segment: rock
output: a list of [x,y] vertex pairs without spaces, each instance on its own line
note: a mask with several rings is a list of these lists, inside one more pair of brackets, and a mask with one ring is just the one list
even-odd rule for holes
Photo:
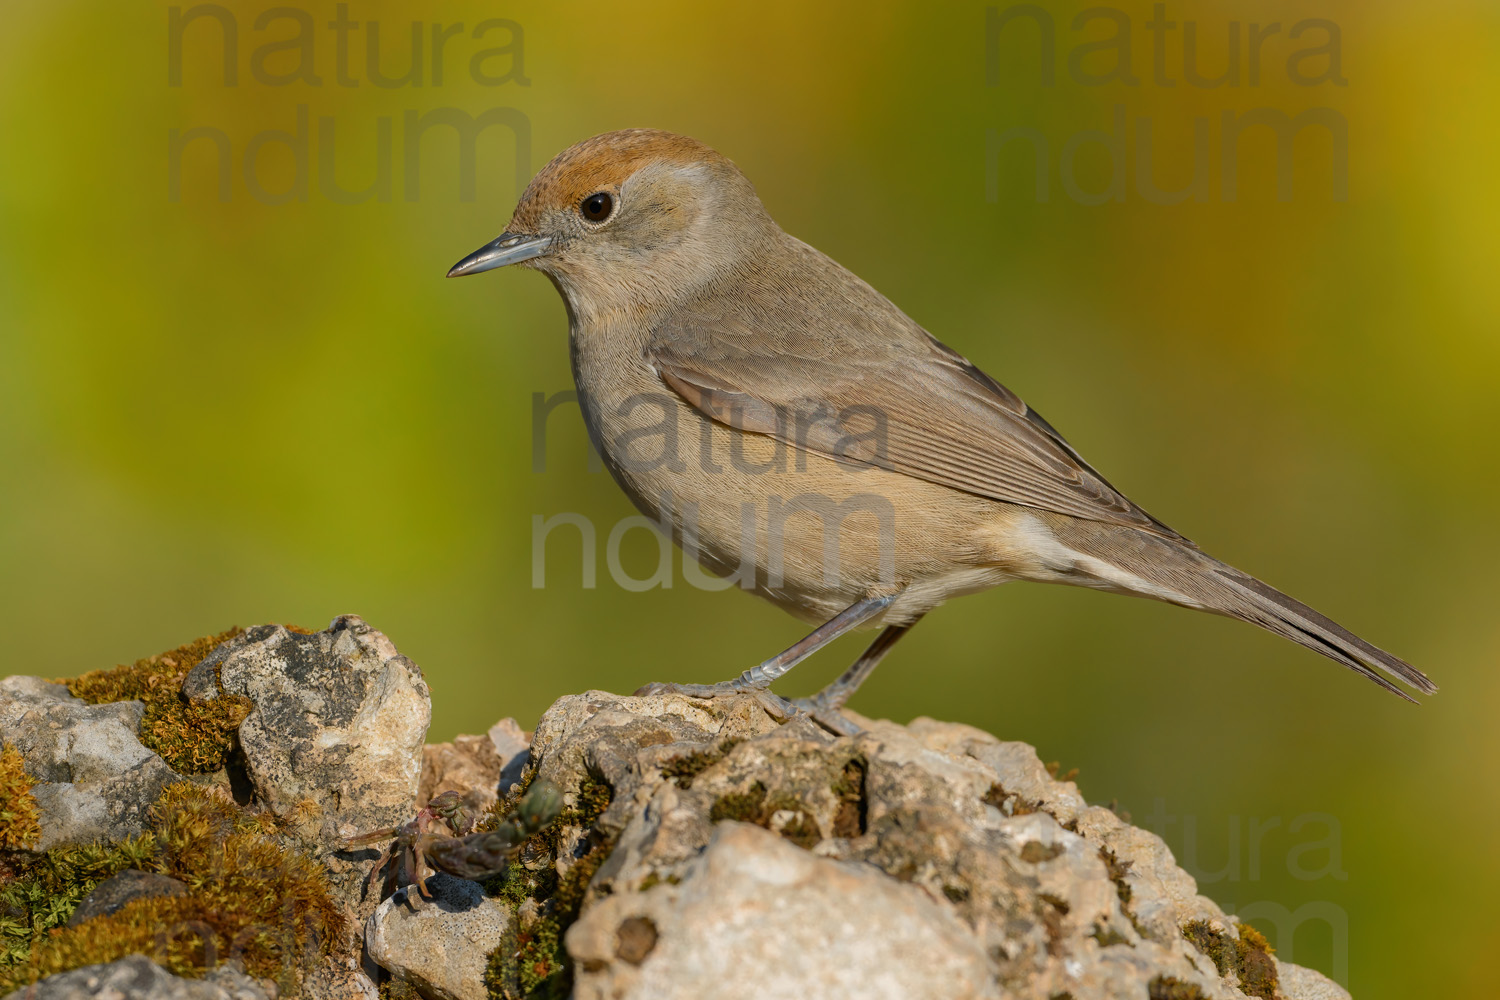
[[375,998],[375,984],[357,961],[364,924],[380,901],[366,879],[382,845],[346,852],[341,839],[380,829],[397,827],[414,818],[425,734],[432,715],[428,688],[417,665],[399,653],[391,641],[355,615],[336,617],[325,631],[306,635],[275,624],[253,627],[218,647],[188,674],[181,690],[194,701],[230,694],[247,696],[255,706],[238,729],[244,765],[258,803],[285,820],[284,835],[288,842],[322,862],[348,920],[345,938],[335,944],[333,957],[309,971],[308,995]]
[[424,804],[437,795],[450,790],[458,791],[480,812],[496,802],[502,763],[490,736],[459,735],[451,742],[427,745],[423,751],[421,776],[415,801]]
[[66,688],[34,677],[14,676],[0,680],[0,740],[14,744],[22,752],[27,772],[39,782],[32,790],[38,806],[41,836],[34,849],[41,852],[59,844],[121,839],[144,831],[149,808],[167,784],[184,779],[137,739],[144,707],[137,701],[89,705],[69,694]]
[[133,900],[161,896],[177,896],[187,894],[189,888],[178,880],[156,873],[127,869],[97,885],[81,902],[67,922],[67,926],[76,926],[88,920],[114,913]]
[[371,958],[399,979],[410,984],[424,996],[438,1000],[484,1000],[488,996],[483,978],[488,956],[500,943],[512,917],[506,905],[486,896],[479,884],[439,873],[426,880],[432,899],[423,900],[414,888],[401,890],[381,904],[366,927],[366,948]]
[[906,1000],[913,997],[998,998],[1000,994],[981,943],[953,909],[913,884],[901,882],[868,865],[830,860],[798,847],[777,834],[748,824],[727,821],[716,827],[705,850],[684,867],[680,883],[603,899],[567,932],[567,948],[581,968],[574,995],[577,1000],[634,997],[801,998],[861,997],[870,1000]]
[[[578,998],[798,997],[1072,997],[1077,1000],[1181,994],[1226,1000],[1244,998],[1236,966],[1222,974],[1186,933],[1247,955],[1245,969],[1277,969],[1286,1000],[1334,1000],[1348,995],[1317,973],[1279,964],[1204,896],[1158,838],[1085,801],[1072,782],[1055,780],[1027,744],[1002,741],[971,727],[919,719],[907,726],[864,720],[858,737],[835,737],[803,717],[783,724],[752,696],[710,702],[667,695],[628,697],[590,692],[559,700],[539,722],[530,754],[539,775],[556,783],[576,806],[592,783],[606,782],[613,794],[591,830],[575,824],[559,831],[558,875],[600,842],[607,855],[590,879],[581,909],[565,935]],[[556,914],[557,902],[538,897],[520,907],[520,927]]]
[[[330,952],[298,969],[304,996],[377,999],[375,962],[428,998],[486,998],[488,972],[506,997],[568,990],[583,1000],[684,1000],[689,997],[1148,998],[1347,1000],[1348,993],[1315,972],[1278,962],[1260,937],[1203,896],[1160,839],[1085,801],[1073,782],[1056,780],[1028,746],[960,725],[919,718],[908,725],[858,719],[858,736],[834,735],[806,716],[783,719],[774,701],[750,695],[711,701],[668,695],[625,697],[594,691],[558,700],[529,736],[513,721],[424,750],[430,706],[422,674],[388,639],[356,617],[343,616],[315,635],[268,624],[223,643],[187,675],[181,690],[194,701],[240,694],[253,704],[224,778],[247,809],[274,813],[260,822],[268,835],[325,867],[347,922]],[[42,817],[43,845],[137,834],[163,785],[181,778],[137,739],[143,707],[135,701],[89,706],[57,685],[25,677],[0,680],[0,737],[21,749]],[[340,838],[402,825],[416,814],[417,800],[454,788],[482,804],[531,777],[558,785],[567,804],[555,828],[528,839],[509,866],[503,894],[442,873],[430,877],[431,901],[405,890],[382,903],[365,880],[383,843],[346,851]],[[222,966],[200,981],[177,979],[139,956],[50,977],[30,997],[258,998],[275,991]],[[140,872],[127,872],[96,887],[74,915],[75,926],[147,893],[177,891]]]
[[372,977],[378,970],[372,965],[367,969],[360,963],[358,942],[349,942],[345,946],[335,949],[334,953],[324,956],[306,971],[302,983],[301,995],[309,1000],[381,1000],[381,994]]
[[302,635],[278,625],[256,626],[222,645],[189,673],[182,692],[194,700],[216,698],[220,693],[246,695],[256,706],[238,730],[246,765],[257,798],[280,817],[314,805],[338,837],[405,823],[414,811],[423,742],[431,714],[428,688],[417,665],[399,653],[390,640],[355,615],[337,617],[326,631]]
[[1315,971],[1283,962],[1277,959],[1276,966],[1278,970],[1281,989],[1284,995],[1301,1000],[1349,1000],[1349,994],[1335,983]]
[[424,747],[417,802],[426,803],[439,794],[451,790],[460,792],[480,813],[493,804],[501,792],[507,792],[519,781],[529,757],[530,736],[511,718],[505,718],[491,727],[486,736],[458,735],[451,743],[431,744]]
[[509,792],[513,786],[521,781],[523,772],[530,759],[531,734],[523,730],[513,718],[506,717],[493,725],[487,733],[501,761],[499,787],[502,794]]
[[[380,901],[364,879],[380,849],[343,851],[342,837],[399,825],[413,817],[423,743],[430,716],[429,692],[416,665],[401,655],[387,638],[355,616],[343,616],[322,633],[306,634],[277,625],[260,626],[220,644],[182,682],[182,694],[200,703],[227,695],[244,696],[254,706],[238,728],[239,740],[223,782],[251,811],[267,810],[276,816],[275,835],[282,843],[325,866],[336,901],[347,919],[331,953],[299,970],[307,995],[376,1000],[379,992],[361,964],[364,922]],[[137,701],[89,706],[60,686],[33,678],[9,678],[0,683],[0,736],[20,748],[27,772],[41,781],[34,787],[43,833],[39,850],[67,841],[117,840],[145,830],[147,811],[168,783],[185,780],[137,740],[144,707]],[[73,916],[75,924],[112,911],[145,889],[142,873],[129,872],[100,886]],[[494,787],[503,761],[491,750],[487,785]]]
[[138,953],[108,964],[86,966],[46,978],[33,985],[10,993],[5,1000],[156,1000],[273,1000],[275,994],[227,965],[220,966],[202,980],[185,979],[173,975]]

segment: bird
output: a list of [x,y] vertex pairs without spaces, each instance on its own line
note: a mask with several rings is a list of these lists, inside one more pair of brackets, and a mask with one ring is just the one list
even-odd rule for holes
[[[746,693],[770,699],[784,712],[807,712],[836,732],[852,731],[843,706],[902,636],[944,601],[1016,580],[1065,584],[1160,601],[1245,621],[1310,648],[1406,700],[1438,690],[1424,673],[1273,587],[1211,556],[1118,491],[1045,419],[1010,390],[929,333],[864,280],[777,225],[743,172],[728,158],[696,139],[652,128],[597,134],[562,151],[529,182],[502,234],[450,268],[450,278],[512,265],[539,270],[555,285],[566,305],[573,376],[591,441],[619,486],[689,557],[816,627],[805,638],[729,680],[712,683],[649,683],[637,691],[711,698]],[[856,628],[882,628],[854,665],[812,698],[791,701],[769,693],[770,684],[826,644]]]

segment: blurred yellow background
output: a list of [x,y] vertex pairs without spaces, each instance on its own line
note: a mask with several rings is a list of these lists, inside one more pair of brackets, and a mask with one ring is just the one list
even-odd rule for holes
[[[303,4],[256,27],[271,4],[235,4],[173,28],[169,5],[85,2],[9,4],[0,38],[0,629],[5,671],[67,676],[152,653],[230,625],[362,614],[422,665],[435,693],[433,741],[514,715],[528,727],[555,697],[593,686],[626,692],[649,680],[722,680],[801,636],[803,626],[747,596],[677,586],[630,593],[607,571],[605,538],[632,509],[604,473],[590,471],[577,410],[560,406],[548,424],[546,472],[532,472],[533,395],[571,389],[563,304],[539,274],[506,272],[447,282],[446,267],[499,232],[528,176],[571,142],[607,129],[651,125],[697,136],[739,162],[781,224],[869,280],[926,327],[1028,399],[1122,490],[1208,550],[1289,591],[1430,672],[1443,692],[1413,709],[1304,649],[1228,620],[1078,590],[1019,585],[956,602],[916,628],[854,702],[866,715],[961,719],[1080,768],[1083,793],[1157,827],[1212,898],[1257,919],[1284,955],[1342,978],[1359,997],[1483,996],[1493,990],[1500,728],[1496,434],[1500,427],[1495,106],[1500,99],[1500,8],[1481,2],[1410,6],[1342,0],[1167,4],[1172,30],[1150,28],[1152,4],[1127,2],[1074,28],[1082,2],[987,23],[986,4],[554,4]],[[1295,135],[1291,200],[1278,200],[1275,138],[1262,126],[1239,139],[1236,191],[1224,189],[1224,117],[1319,110],[1348,143],[1313,125]],[[598,587],[582,588],[576,533],[552,535],[545,588],[532,587],[532,516],[579,512],[597,524]],[[474,198],[465,199],[453,129],[413,121],[501,110],[474,146]],[[784,693],[814,691],[855,656],[861,636],[799,668]],[[1140,128],[1156,188],[1179,189],[1204,170],[1203,199],[1165,205],[1140,183]],[[1225,73],[1235,31],[1239,79],[1195,87],[1183,68],[1190,23],[1201,78]],[[639,530],[626,537],[624,567],[646,577],[656,545]],[[1099,43],[1125,29],[1134,85],[1118,78],[1120,50]],[[224,26],[235,28],[235,82],[225,84]],[[1251,24],[1261,27],[1258,79],[1249,78]],[[374,22],[380,44],[381,85],[366,62]],[[1046,158],[1047,199],[1038,200],[1034,150]],[[215,162],[228,143],[228,198]],[[410,72],[414,16],[423,65]],[[1033,132],[988,154],[1014,128]],[[274,47],[304,31],[307,49]]]

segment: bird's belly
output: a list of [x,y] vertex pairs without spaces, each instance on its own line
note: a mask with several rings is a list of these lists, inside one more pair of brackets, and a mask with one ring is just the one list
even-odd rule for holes
[[590,417],[595,439],[617,481],[646,516],[658,522],[691,557],[733,585],[756,593],[807,621],[823,621],[866,596],[900,592],[899,597],[875,624],[908,622],[950,597],[990,587],[1012,578],[988,553],[986,526],[1004,514],[1005,506],[892,472],[837,462],[761,435],[747,434],[710,421],[672,396],[657,395],[651,403],[598,400]]

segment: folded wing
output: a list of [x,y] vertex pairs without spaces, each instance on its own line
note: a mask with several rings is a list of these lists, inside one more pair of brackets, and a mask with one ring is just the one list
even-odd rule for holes
[[689,308],[662,326],[647,352],[666,385],[689,404],[718,422],[842,461],[882,468],[984,497],[1087,519],[1139,528],[1174,540],[1186,541],[1113,488],[1046,422],[1014,394],[890,307],[891,317],[833,311],[832,316],[862,325],[883,319],[901,327],[851,339],[849,329],[798,330],[798,336],[786,336],[809,314],[790,301],[782,311],[759,302],[739,315],[703,315]]

